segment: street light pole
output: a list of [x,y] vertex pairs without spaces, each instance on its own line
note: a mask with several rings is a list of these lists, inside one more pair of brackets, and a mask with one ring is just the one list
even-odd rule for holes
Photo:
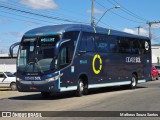
[[96,26],[97,26],[100,21],[108,11],[111,11],[109,10],[120,8],[120,6],[115,6],[115,7],[107,9],[103,14],[99,20],[97,21]]

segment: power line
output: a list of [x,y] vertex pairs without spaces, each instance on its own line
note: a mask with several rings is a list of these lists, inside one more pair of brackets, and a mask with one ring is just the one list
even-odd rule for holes
[[[17,9],[15,8],[2,5],[0,5],[0,7],[6,9],[14,11],[23,13],[32,15],[46,18],[51,19],[57,20],[60,21],[70,22],[74,23],[72,22],[77,23],[82,23],[84,22],[77,21],[66,19],[61,18],[57,17],[54,17],[41,14],[31,12],[23,10]],[[87,24],[88,24],[88,23],[87,22]]]
[[[71,14],[69,14],[65,15],[67,14],[62,14],[62,11],[59,15],[59,13],[55,13],[55,11],[47,10],[43,11],[39,11],[41,12],[39,13],[40,12],[36,10],[36,11],[33,12],[36,13],[40,14],[44,14],[47,15],[45,14],[52,16],[56,16],[60,18],[64,18],[64,16],[66,20],[66,18],[69,19],[73,18],[75,22],[76,21],[82,21],[82,23],[85,23],[87,21],[89,24],[89,20],[86,16],[85,18],[84,15],[81,15],[81,19],[80,17],[80,13],[76,13],[75,11],[70,11],[68,12],[68,10],[65,10],[61,8],[57,9],[60,10],[62,10],[69,13]],[[17,2],[15,1],[10,1],[8,2],[4,2],[4,5],[6,3],[8,7],[8,5],[10,5],[16,7],[17,7],[22,10],[22,9],[25,10],[29,11],[31,10],[29,9],[28,9],[25,7],[22,8],[22,6],[20,6],[18,0]],[[73,16],[70,15],[74,13],[76,16],[77,17]],[[33,11],[33,10],[31,11],[32,13]]]
[[113,0],[116,4],[112,3],[114,2],[111,2],[111,0],[107,0],[108,2],[114,5],[116,5],[117,4],[120,5],[121,6],[121,10],[126,13],[135,18],[146,22],[147,20],[148,22],[148,20],[144,18],[137,15],[129,10],[125,7],[115,0]]
[[151,30],[153,28],[151,28],[153,24],[159,24],[160,22],[160,21],[156,22],[156,21],[152,22],[147,22],[146,24],[150,25],[149,26],[149,38],[152,39],[152,35]]
[[[7,5],[11,5],[9,7],[13,8],[12,7],[17,7],[22,10],[21,6],[20,5],[18,5],[19,3],[15,1],[11,1],[7,3],[6,1]],[[109,28],[114,28],[115,29],[114,27],[105,23],[102,22],[99,22],[105,26],[109,27]],[[45,14],[48,14],[48,12],[44,12],[44,11],[43,12],[41,11],[41,13],[45,13]],[[28,9],[23,8],[24,11],[26,11],[27,10],[28,11]],[[34,19],[35,20],[34,18],[29,18],[29,19]],[[37,13],[37,11],[36,12],[38,15],[39,13]],[[6,6],[5,4],[2,4]],[[71,13],[71,11],[68,12]],[[8,13],[8,14],[11,14],[11,13]],[[16,15],[16,16],[19,16],[19,15]],[[23,17],[23,16],[20,16],[20,17]],[[50,23],[53,23],[53,22],[50,22]],[[12,2],[11,4],[10,2]],[[31,11],[29,10],[29,12]],[[66,9],[65,11],[67,11]],[[51,12],[49,14],[51,14]],[[82,16],[84,16],[83,14]],[[73,13],[73,10],[72,13]],[[54,15],[52,14],[52,15]],[[44,22],[44,21],[42,20]],[[32,12],[33,12],[33,11]],[[35,12],[34,12],[35,13]],[[74,13],[75,13],[75,12]],[[14,14],[15,15],[15,14]],[[78,14],[79,15],[79,14]],[[95,19],[96,19],[96,18]],[[83,19],[84,20],[84,19]],[[46,22],[46,21],[45,22]],[[88,23],[87,23],[88,24]]]
[[[131,22],[138,23],[143,23],[145,22],[140,22],[127,18],[120,15],[112,11],[110,11],[111,13],[116,15],[122,18]],[[96,1],[95,1],[97,4],[106,9],[109,9],[100,3]]]
[[[4,11],[0,10],[0,12],[1,12],[12,15],[16,16],[30,19],[38,21],[38,22],[31,21],[31,22],[36,24],[40,24],[42,23],[38,23],[41,21],[42,22],[48,23],[52,23],[53,25],[53,22],[51,22],[39,19],[33,18],[27,16],[19,15],[12,13],[11,13]],[[30,22],[26,20],[21,20],[16,18],[10,17],[7,18],[12,18],[13,21],[14,19],[26,22]],[[0,16],[2,16],[6,17],[7,16],[1,15]],[[44,24],[45,23],[43,23],[43,24]]]
[[[114,27],[105,23],[101,22],[102,24],[108,27],[116,29]],[[15,7],[16,6],[20,8],[21,7],[16,4],[6,3],[9,4],[10,4]],[[10,2],[17,3],[19,2],[12,1]],[[72,14],[74,12],[75,14],[75,11],[72,11]],[[71,13],[71,11],[68,12]],[[40,12],[43,13],[45,12]],[[66,9],[65,11],[67,11]],[[47,13],[46,11],[45,13]],[[84,16],[83,14],[82,16]],[[24,10],[24,9],[23,8],[23,10]],[[27,10],[28,10],[28,9],[27,8]],[[77,13],[76,12],[76,14],[77,14]],[[79,13],[78,14],[79,16]],[[95,19],[96,19],[96,18],[95,17]]]
[[[57,16],[58,14],[58,17],[69,17],[69,19],[73,18],[74,19],[77,21],[79,21],[79,20],[84,22],[84,19],[86,23],[86,21],[90,22],[88,21],[90,20],[85,17],[84,16],[85,15],[81,15],[81,17],[83,17],[83,19],[78,16],[81,14],[74,12],[76,11],[70,11],[68,12],[68,10],[62,10],[69,13],[70,13],[70,14],[64,15],[66,14],[62,14],[62,11],[59,15],[59,13],[55,13],[55,11],[47,10],[43,11],[40,11],[40,14],[44,13],[46,16],[46,14],[54,16],[56,15]],[[22,6],[20,6],[18,0],[17,2],[15,1],[11,1],[7,3],[6,1],[7,5],[11,5],[15,7],[15,6],[22,9]],[[23,10],[27,10],[28,12],[28,9],[24,7],[23,6]],[[71,15],[72,14],[75,13],[76,14],[76,18],[75,16],[71,16]],[[39,13],[38,11],[34,11],[34,12]],[[63,9],[61,8],[57,9],[59,10]],[[33,13],[33,10],[32,11]]]

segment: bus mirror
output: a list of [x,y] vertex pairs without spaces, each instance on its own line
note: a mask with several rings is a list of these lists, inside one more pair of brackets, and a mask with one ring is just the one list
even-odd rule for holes
[[13,50],[16,46],[20,45],[20,42],[19,42],[12,44],[9,49],[10,58],[11,57],[13,57]]
[[60,46],[65,43],[67,43],[72,39],[62,39],[61,43],[60,41]]
[[79,51],[78,55],[81,55],[86,53],[88,51]]

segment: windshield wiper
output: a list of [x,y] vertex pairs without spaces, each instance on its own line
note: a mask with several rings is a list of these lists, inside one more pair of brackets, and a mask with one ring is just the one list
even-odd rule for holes
[[42,74],[44,74],[44,72],[41,67],[39,63],[37,58],[35,58],[35,63],[39,66],[37,68],[39,69]]

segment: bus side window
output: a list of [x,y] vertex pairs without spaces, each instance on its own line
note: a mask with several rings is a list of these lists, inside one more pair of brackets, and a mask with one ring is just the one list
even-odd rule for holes
[[131,45],[131,40],[130,42],[129,38],[125,37],[118,37],[119,43],[118,41],[119,45],[119,52],[122,53],[131,53],[132,48]]
[[68,46],[68,51],[69,57],[70,61],[69,59],[70,62],[72,60],[75,49],[76,43],[79,35],[79,31],[69,31],[71,32],[66,32],[64,33],[62,38],[66,40],[69,39],[70,39]]
[[107,36],[107,40],[108,48],[110,53],[117,53],[118,51],[117,38],[118,37],[112,36]]
[[90,33],[83,33],[80,44],[80,48],[79,49],[80,51],[84,51],[88,52],[95,51],[94,37],[94,34]]
[[142,54],[141,48],[140,45],[140,41],[136,39],[132,39],[131,42],[132,40],[132,53],[135,54]]
[[96,44],[96,48],[98,52],[102,52],[106,53],[107,52],[108,53],[109,52],[109,48],[106,40],[106,36],[102,34],[97,34],[95,37]]
[[68,47],[63,47],[60,52],[60,66],[61,68],[68,64],[69,63],[68,52]]

